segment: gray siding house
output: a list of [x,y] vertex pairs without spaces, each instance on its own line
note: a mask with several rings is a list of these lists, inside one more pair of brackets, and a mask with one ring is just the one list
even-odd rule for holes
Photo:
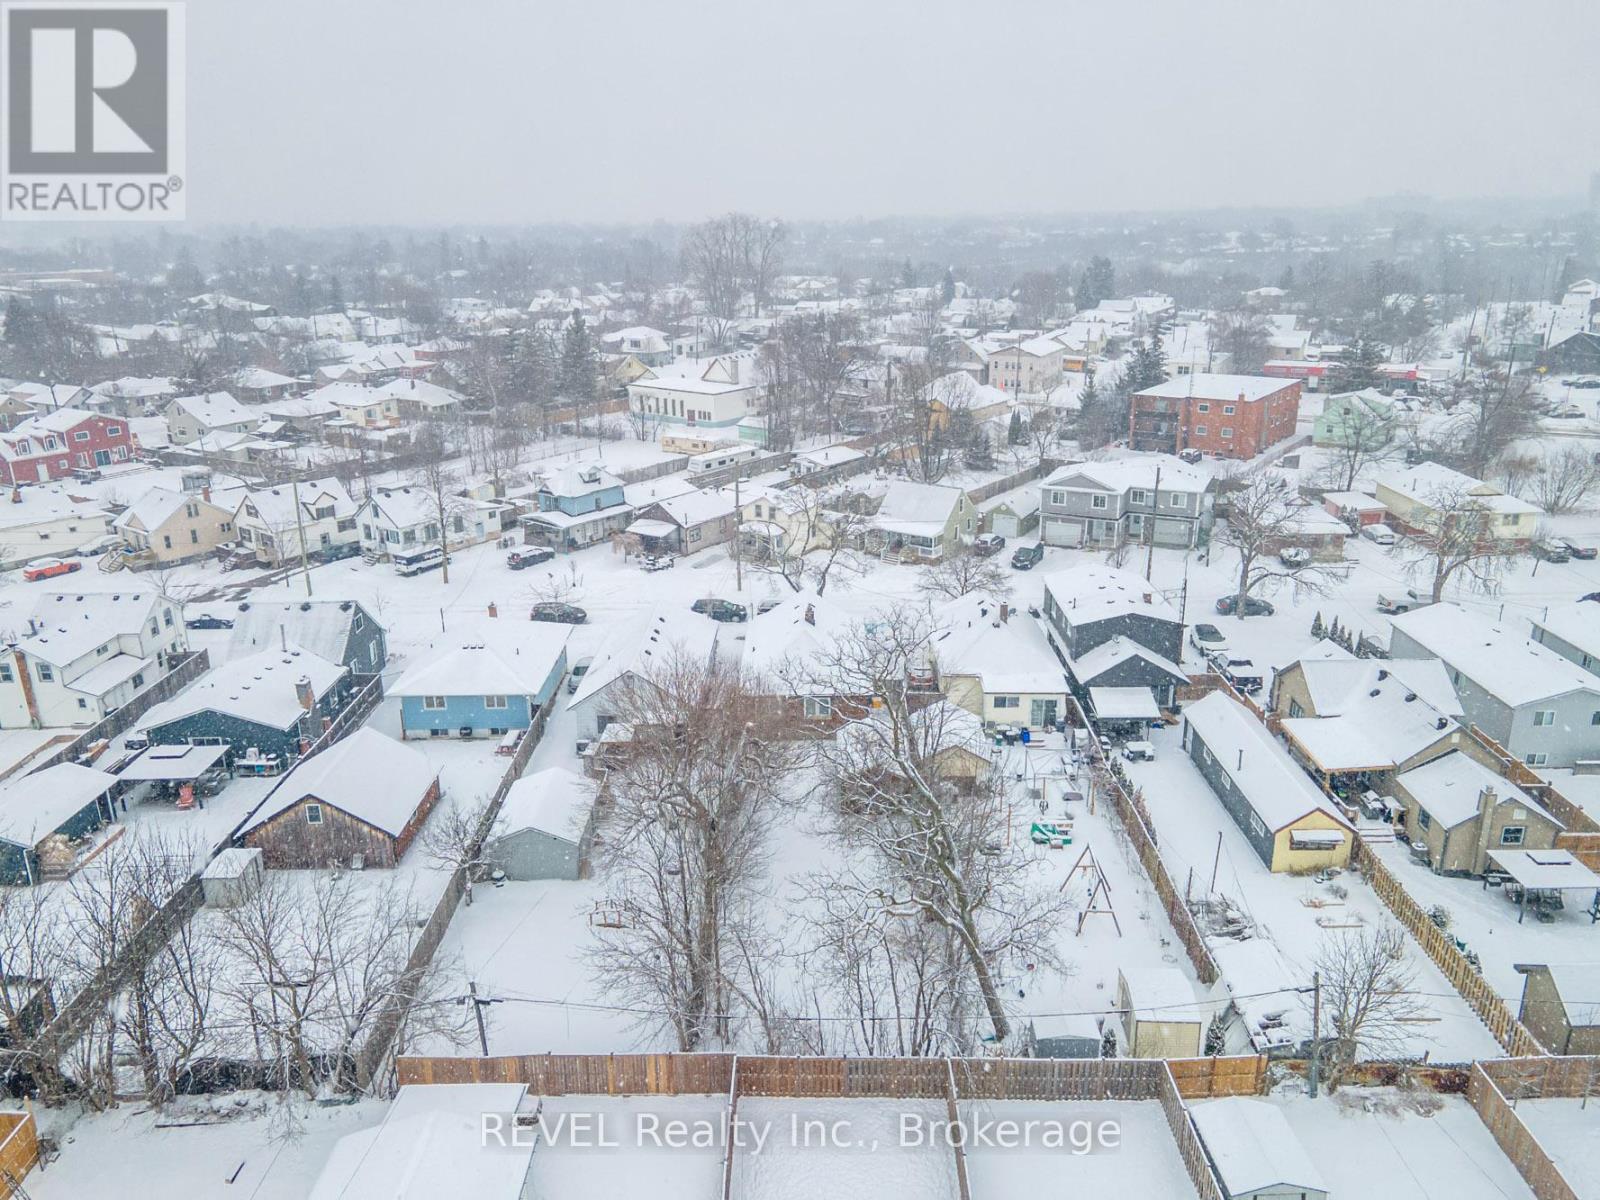
[[592,780],[564,768],[549,768],[520,779],[509,789],[485,852],[486,859],[512,880],[580,879],[593,838],[595,790]]
[[1069,464],[1050,475],[1041,486],[1041,535],[1045,545],[1111,547],[1130,542],[1182,548],[1204,544],[1213,521],[1214,482],[1209,472],[1173,457],[1160,456]]
[[1530,767],[1569,767],[1579,760],[1600,757],[1600,678],[1550,647],[1530,639],[1518,631],[1448,603],[1421,608],[1394,618],[1390,652],[1394,658],[1435,657],[1445,664],[1466,719]]
[[1174,687],[1185,680],[1180,667],[1184,627],[1175,608],[1141,576],[1098,564],[1087,564],[1047,575],[1044,581],[1044,611],[1051,644],[1068,668],[1080,699],[1094,686],[1140,686],[1150,688],[1158,703],[1171,706]]
[[1600,602],[1587,600],[1548,609],[1543,617],[1533,619],[1533,639],[1593,674],[1600,677]]

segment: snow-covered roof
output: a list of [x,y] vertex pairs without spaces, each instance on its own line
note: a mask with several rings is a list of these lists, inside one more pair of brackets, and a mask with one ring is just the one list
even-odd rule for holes
[[1503,493],[1497,487],[1438,463],[1430,461],[1379,471],[1375,484],[1426,508],[1459,496],[1470,496],[1487,511],[1505,515],[1516,514],[1537,515],[1545,511],[1537,505]]
[[677,658],[696,664],[710,664],[719,632],[717,623],[697,613],[674,608],[661,610],[622,626],[602,645],[569,703],[569,707],[577,706],[624,676],[648,677],[671,666]]
[[431,410],[441,410],[459,405],[463,399],[458,393],[423,380],[401,378],[374,389],[374,395],[401,403],[412,404]]
[[[100,505],[79,500],[66,493],[49,486],[35,486],[15,490],[0,506],[0,529],[19,529],[50,522],[80,518],[93,523],[97,518],[103,521],[107,514]],[[85,540],[94,533],[102,531],[97,529],[85,534]]]
[[598,491],[625,486],[619,478],[598,464],[575,464],[546,469],[541,472],[542,484],[540,489],[558,497],[575,497],[586,496]]
[[72,662],[119,636],[136,635],[160,604],[170,605],[176,621],[181,614],[181,606],[152,587],[114,592],[52,592],[40,597],[36,602],[29,619],[32,633],[17,643],[31,657],[59,666]]
[[1514,708],[1579,689],[1600,692],[1600,680],[1569,660],[1517,631],[1454,605],[1441,603],[1422,607],[1392,618],[1392,626],[1505,704]]
[[59,763],[29,775],[0,781],[0,840],[27,847],[33,846],[117,783],[116,777],[105,772],[71,763]]
[[1303,658],[1297,661],[1315,713],[1319,717],[1337,716],[1362,707],[1372,691],[1383,687],[1386,680],[1398,681],[1433,709],[1446,716],[1458,717],[1464,712],[1444,664],[1436,659],[1399,659],[1379,660],[1354,658],[1346,654],[1333,658]]
[[394,696],[537,695],[545,685],[564,654],[569,629],[543,622],[506,622],[507,631],[491,639],[475,634],[469,642],[436,652],[409,669],[386,693]]
[[395,836],[402,832],[415,814],[419,804],[439,773],[423,753],[369,727],[362,727],[309,758],[301,760],[253,814],[241,832],[247,834],[308,797],[329,804],[375,828]]
[[1154,490],[1158,472],[1161,490],[1179,492],[1204,492],[1213,482],[1213,473],[1202,465],[1189,464],[1169,454],[1073,463],[1059,468],[1046,479],[1044,487],[1066,488],[1075,477],[1081,477],[1107,491],[1121,493],[1131,489]]
[[1587,962],[1572,964],[1548,964],[1547,968],[1565,1009],[1568,1022],[1574,1026],[1600,1026],[1600,964]]
[[203,502],[202,497],[157,486],[147,490],[113,521],[113,528],[120,530],[134,526],[146,532],[156,531],[187,504]]
[[1188,678],[1179,665],[1147,647],[1127,637],[1119,635],[1108,640],[1070,661],[1069,665],[1074,677],[1085,686],[1120,664],[1132,658],[1139,658],[1165,672],[1174,682],[1183,683]]
[[759,383],[759,362],[755,352],[739,352],[706,359],[686,359],[653,369],[629,386],[703,395],[713,395],[755,388]]
[[255,508],[261,521],[273,528],[286,528],[296,522],[295,501],[296,495],[308,518],[321,503],[332,503],[337,519],[354,516],[356,506],[345,487],[337,478],[329,477],[324,479],[309,480],[269,488],[248,490],[240,496],[239,505],[252,504]]
[[254,600],[235,616],[229,647],[230,656],[254,653],[280,646],[286,639],[331,662],[344,660],[349,639],[356,623],[373,620],[354,601],[326,599],[277,602]]
[[[307,1200],[397,1200],[404,1197],[468,1196],[487,1199],[523,1196],[537,1139],[526,1132],[513,1137],[512,1116],[526,1106],[525,1084],[416,1084],[402,1087],[379,1126],[345,1136],[336,1143]],[[485,1113],[502,1116],[506,1133],[503,1146],[485,1140]]]
[[208,428],[223,426],[248,424],[256,420],[255,415],[227,391],[176,397],[169,405],[180,409]]
[[234,377],[235,384],[242,389],[253,390],[264,390],[296,385],[299,380],[259,367],[248,367],[238,371]]
[[1398,775],[1394,778],[1432,818],[1448,829],[1478,816],[1480,797],[1485,788],[1492,788],[1499,798],[1528,808],[1551,820],[1555,820],[1525,792],[1465,753],[1454,751]]
[[[372,511],[380,520],[388,522],[395,529],[411,529],[430,524],[439,525],[439,502],[432,492],[422,487],[403,486],[398,488],[376,488],[362,504],[360,509]],[[447,507],[454,501],[446,499]]]
[[730,492],[725,494],[721,491],[708,489],[698,489],[683,494],[654,502],[676,525],[686,529],[708,522],[735,515],[737,511]]
[[502,805],[496,828],[496,837],[526,830],[534,830],[577,844],[595,801],[594,783],[585,776],[561,767],[551,767],[520,778],[509,789]]
[[1280,1110],[1268,1101],[1247,1097],[1230,1097],[1191,1105],[1189,1110],[1228,1196],[1245,1196],[1268,1188],[1304,1192],[1327,1192],[1326,1183]]
[[743,648],[742,660],[745,670],[764,687],[781,691],[780,676],[787,665],[816,670],[837,650],[837,637],[859,624],[863,614],[858,607],[834,595],[820,596],[808,586],[765,613],[759,613],[742,627]]
[[1185,722],[1201,738],[1223,772],[1232,780],[1245,800],[1270,831],[1278,831],[1311,812],[1319,810],[1343,826],[1349,826],[1284,749],[1255,717],[1236,701],[1219,690],[1185,708]]
[[874,528],[910,535],[939,537],[964,494],[961,488],[899,480],[889,484],[877,514],[870,520]]
[[1179,622],[1178,611],[1151,583],[1135,573],[1095,563],[1088,563],[1044,575],[1044,588],[1072,624],[1081,624],[1133,613],[1174,622]]
[[1159,707],[1150,689],[1146,687],[1090,687],[1088,691],[1091,704],[1097,718],[1107,720],[1159,719],[1161,715]]
[[942,674],[976,676],[985,694],[1063,694],[1067,691],[1064,673],[1051,651],[1042,629],[1026,614],[988,596],[973,594],[958,599],[932,614],[938,629],[928,643]]
[[1536,627],[1574,647],[1595,660],[1600,661],[1600,603],[1593,601],[1580,601],[1569,604],[1554,606],[1548,609],[1542,617],[1532,618]]
[[1293,385],[1295,381],[1279,378],[1245,375],[1215,374],[1199,372],[1181,376],[1141,390],[1140,395],[1167,398],[1193,398],[1212,401],[1254,403]]
[[1322,493],[1324,502],[1331,502],[1340,508],[1358,512],[1386,511],[1387,506],[1370,494],[1356,491],[1330,491]]
[[[1333,715],[1284,719],[1283,730],[1325,771],[1388,770],[1460,731],[1457,723],[1396,677],[1378,681],[1374,675],[1371,688]],[[1371,660],[1353,660],[1362,664]]]
[[346,668],[290,642],[287,651],[275,649],[233,660],[214,668],[177,696],[152,708],[138,721],[142,728],[153,728],[205,711],[215,711],[278,730],[288,730],[305,714],[296,687],[298,679],[307,678],[319,699],[345,675]]
[[1139,1020],[1157,1022],[1198,1023],[1204,1019],[1193,985],[1182,971],[1174,967],[1120,967],[1119,972],[1126,984],[1134,1018]]

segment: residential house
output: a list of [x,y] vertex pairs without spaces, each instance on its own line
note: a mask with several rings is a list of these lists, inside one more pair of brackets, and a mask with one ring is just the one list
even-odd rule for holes
[[309,554],[359,542],[357,506],[339,480],[331,477],[247,490],[239,498],[233,519],[241,546],[252,550],[263,565],[275,566],[299,558],[303,549]]
[[1330,491],[1322,493],[1323,507],[1329,514],[1338,518],[1349,528],[1360,529],[1370,525],[1383,523],[1388,511],[1384,504],[1371,495],[1354,491]]
[[331,662],[290,642],[286,646],[231,660],[214,668],[176,696],[153,707],[139,721],[153,744],[228,744],[235,755],[258,752],[261,758],[274,758],[281,764],[291,762],[344,710],[353,692],[350,670],[342,664]]
[[1182,971],[1174,967],[1122,967],[1117,970],[1116,1008],[1121,1018],[1125,1039],[1121,1050],[1124,1056],[1134,1058],[1189,1058],[1201,1055],[1209,1016],[1197,998],[1194,987]]
[[1218,691],[1185,707],[1182,743],[1191,760],[1257,855],[1271,872],[1301,872],[1348,865],[1355,830],[1255,716],[1226,693]]
[[632,326],[601,335],[600,342],[602,349],[607,352],[631,357],[647,368],[663,367],[672,362],[674,355],[669,335],[659,330],[645,326]]
[[629,410],[640,418],[660,424],[720,428],[736,427],[743,419],[760,411],[766,391],[758,356],[754,351],[721,355],[713,358],[680,360],[657,367],[627,387]]
[[592,743],[610,724],[626,717],[635,688],[652,686],[653,678],[679,664],[704,667],[713,662],[719,627],[715,621],[687,610],[676,608],[637,618],[620,626],[601,646],[568,703],[576,724],[576,736],[580,749]]
[[1541,615],[1532,618],[1533,640],[1595,675],[1600,676],[1600,601],[1585,600],[1546,608]]
[[1010,539],[1031,537],[1040,531],[1042,500],[1040,489],[1030,487],[1005,494],[980,506],[980,518],[983,530]]
[[132,567],[163,567],[194,560],[212,554],[219,545],[234,539],[233,510],[211,502],[209,487],[201,495],[174,491],[158,486],[143,492],[112,524],[112,529],[121,536],[128,550],[123,559]]
[[210,434],[225,433],[249,433],[255,429],[262,415],[245,407],[230,393],[222,391],[179,397],[171,401],[163,411],[172,443],[186,446]]
[[1358,391],[1328,395],[1323,402],[1323,410],[1314,420],[1313,444],[1320,447],[1357,447],[1370,452],[1388,444],[1394,436],[1396,417],[1393,401],[1381,392],[1371,388]]
[[1589,962],[1562,964],[1515,964],[1515,970],[1525,978],[1518,1018],[1547,1050],[1553,1054],[1589,1056],[1600,1055],[1600,964]]
[[1479,523],[1478,536],[1511,549],[1524,546],[1535,537],[1543,511],[1539,506],[1506,494],[1492,485],[1438,463],[1428,462],[1413,465],[1389,467],[1377,474],[1375,496],[1389,511],[1387,523],[1404,532],[1427,534],[1436,533],[1451,523],[1469,519]]
[[111,515],[100,504],[80,499],[54,487],[15,488],[8,497],[0,496],[0,569],[12,569],[36,558],[72,555],[78,548],[104,538],[110,531]]
[[[848,769],[875,776],[881,771],[902,779],[905,769],[923,769],[960,786],[973,786],[994,768],[981,718],[951,701],[931,697],[928,704],[910,707],[904,728],[891,733],[886,712],[869,704],[851,708],[860,714],[840,725],[836,737],[843,761],[851,765]],[[909,742],[892,754],[885,753],[893,736],[902,736]]]
[[47,878],[63,878],[76,857],[72,844],[86,838],[115,818],[109,793],[117,784],[117,776],[73,763],[59,763],[29,775],[0,781],[0,886],[36,884]]
[[500,537],[500,506],[454,495],[445,496],[443,517],[446,534],[441,540],[439,499],[432,491],[419,487],[404,486],[397,488],[377,488],[359,505],[356,515],[363,554],[372,559],[381,559],[443,542],[450,548],[477,544]]
[[1409,841],[1426,845],[1429,865],[1440,874],[1480,876],[1490,868],[1489,855],[1498,848],[1535,850],[1552,848],[1564,826],[1525,792],[1476,759],[1457,750],[1394,776],[1393,794],[1405,807],[1405,829]]
[[[876,604],[834,589],[823,597],[808,585],[742,627],[740,662],[754,692],[799,729],[834,727],[871,707],[871,697],[850,692],[845,686],[827,687],[826,676],[842,650],[840,641],[875,618]],[[799,677],[824,689],[813,695],[797,696],[794,684]],[[930,663],[919,664],[930,684],[935,680]]]
[[283,401],[295,397],[304,386],[303,381],[259,367],[249,367],[241,370],[232,377],[232,387],[244,401],[255,404]]
[[358,602],[352,600],[306,599],[284,602],[255,599],[239,604],[229,642],[230,657],[254,654],[292,642],[329,661],[346,665],[356,675],[380,674],[387,661],[387,637],[383,626]]
[[88,408],[106,415],[133,417],[155,410],[177,395],[178,389],[171,378],[163,377],[123,377],[95,385],[90,389],[92,397],[81,401],[75,407]]
[[393,395],[352,382],[337,382],[317,389],[311,395],[337,409],[337,419],[357,428],[371,430],[380,430],[398,427],[402,423],[398,401]]
[[464,398],[458,393],[432,383],[414,378],[394,380],[376,389],[376,395],[393,401],[400,416],[415,421],[441,418],[459,409]]
[[0,435],[0,484],[11,485],[43,482],[64,477],[76,470],[88,470],[130,460],[133,456],[132,432],[126,420],[64,407],[26,419]]
[[40,597],[15,641],[0,651],[0,728],[40,728],[92,725],[170,672],[189,650],[181,603],[153,588],[136,586],[121,592],[50,592]]
[[1016,395],[1022,393],[1035,394],[1050,391],[1062,381],[1064,345],[1052,335],[1038,335],[1009,344],[992,347],[987,354],[987,385]]
[[1297,382],[1258,376],[1193,373],[1135,393],[1130,398],[1129,446],[1136,450],[1175,454],[1185,449],[1196,449],[1216,457],[1248,460],[1295,434],[1302,385]]
[[595,786],[590,779],[564,768],[552,767],[532,773],[514,782],[508,791],[484,851],[483,858],[513,881],[581,878],[590,852],[595,828]]
[[731,541],[738,531],[739,514],[729,490],[697,489],[680,495],[653,502],[637,509],[634,520],[625,528],[628,534],[638,538],[645,553],[689,555]]
[[570,551],[597,543],[626,528],[633,518],[633,507],[627,503],[624,484],[619,478],[596,464],[561,468],[545,472],[536,496],[539,511],[522,517],[527,541],[562,551]]
[[398,865],[440,797],[438,770],[424,754],[370,728],[360,728],[296,765],[248,819],[238,836],[244,847],[260,849],[267,869],[391,868]]
[[556,696],[567,669],[565,626],[526,622],[504,622],[505,628],[484,628],[469,635],[469,640],[421,657],[386,693],[401,700],[401,733],[404,738],[499,737],[512,730],[527,730]]
[[328,401],[314,394],[264,402],[257,410],[264,419],[282,422],[287,430],[299,435],[312,434],[325,425],[329,420],[338,416],[340,410]]
[[1330,1193],[1326,1182],[1280,1109],[1273,1102],[1244,1096],[1232,1096],[1187,1106],[1227,1200],[1328,1200]]
[[1017,725],[1036,730],[1048,729],[1066,717],[1067,678],[1051,651],[1042,628],[1024,614],[1013,611],[1009,603],[974,593],[939,608],[932,616],[937,630],[928,642],[942,692],[953,702],[981,719],[986,730],[998,725]]
[[33,413],[42,413],[63,409],[83,408],[92,405],[93,392],[89,389],[78,385],[66,384],[46,384],[34,382],[23,382],[13,385],[6,393],[8,398],[28,406]]
[[1555,342],[1539,355],[1539,364],[1554,373],[1600,373],[1600,332],[1575,331]]
[[1444,663],[1460,698],[1465,720],[1530,767],[1569,767],[1581,759],[1600,758],[1600,678],[1548,647],[1526,637],[1522,632],[1451,604],[1436,604],[1393,617],[1390,653],[1395,658],[1435,657]]
[[1077,687],[1084,691],[1093,686],[1147,686],[1161,705],[1171,707],[1175,688],[1188,680],[1180,668],[1184,627],[1176,608],[1139,575],[1099,564],[1088,564],[1045,575],[1043,613],[1052,647],[1068,666]]
[[895,480],[890,483],[876,513],[867,519],[866,545],[870,551],[899,557],[901,561],[933,562],[962,551],[976,536],[977,512],[967,493],[959,487]]
[[930,429],[947,430],[954,414],[961,413],[975,423],[981,423],[1002,416],[1008,417],[1015,404],[1014,397],[997,386],[981,384],[965,371],[954,371],[933,380],[924,387],[922,393]]
[[1183,548],[1198,547],[1207,539],[1213,520],[1215,486],[1212,473],[1202,466],[1188,464],[1170,455],[1068,464],[1053,473],[1040,485],[1042,542],[1057,546],[1115,547],[1129,542]]

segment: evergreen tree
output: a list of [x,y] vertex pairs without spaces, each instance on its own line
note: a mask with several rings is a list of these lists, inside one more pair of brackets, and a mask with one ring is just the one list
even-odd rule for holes
[[908,256],[904,262],[901,271],[901,286],[907,288],[914,288],[916,285],[916,275],[915,270],[911,261]]
[[553,338],[544,330],[529,330],[519,340],[512,366],[512,389],[518,396],[539,407],[547,407],[556,395],[560,363],[560,352]]
[[1339,620],[1336,615],[1328,632],[1328,638],[1336,644],[1340,644],[1341,634],[1341,629]]
[[1330,373],[1329,392],[1341,393],[1379,387],[1384,381],[1378,368],[1387,361],[1387,354],[1383,346],[1364,334],[1358,334],[1353,343],[1338,355],[1336,368]]
[[942,304],[947,306],[955,299],[956,283],[952,268],[947,268],[940,287]]
[[1327,635],[1327,631],[1323,621],[1322,615],[1319,609],[1315,614],[1310,633],[1313,639],[1319,641],[1324,639]]
[[1103,256],[1094,256],[1082,275],[1074,298],[1077,308],[1081,310],[1094,308],[1103,300],[1111,298],[1115,295],[1115,276],[1114,269],[1109,259]]
[[1285,267],[1279,278],[1277,285],[1280,289],[1286,292],[1292,292],[1295,285],[1295,274],[1292,265]]
[[592,400],[595,394],[598,370],[598,360],[594,346],[581,313],[575,309],[563,335],[559,367],[559,391],[561,396],[575,403],[582,403]]
[[975,430],[968,444],[964,457],[965,466],[977,470],[991,469],[994,465],[994,457],[987,432],[981,427]]
[[1023,444],[1026,439],[1023,421],[1020,410],[1013,408],[1008,428],[1008,444],[1014,446]]

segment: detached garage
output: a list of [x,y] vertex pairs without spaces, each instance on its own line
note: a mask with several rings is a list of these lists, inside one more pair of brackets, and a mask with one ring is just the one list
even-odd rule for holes
[[584,776],[562,768],[549,768],[521,778],[509,788],[484,856],[512,880],[579,879],[588,855],[593,834],[595,793],[593,783]]
[[1327,1200],[1329,1193],[1326,1184],[1282,1113],[1271,1102],[1237,1096],[1193,1105],[1189,1111],[1228,1200]]

